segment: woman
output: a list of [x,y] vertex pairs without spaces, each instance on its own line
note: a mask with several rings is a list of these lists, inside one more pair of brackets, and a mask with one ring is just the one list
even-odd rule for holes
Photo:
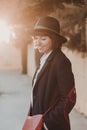
[[55,18],[48,16],[44,17],[41,17],[36,23],[34,29],[34,47],[37,48],[40,53],[43,54],[43,55],[40,60],[40,65],[35,74],[33,80],[33,93],[32,91],[33,96],[33,100],[31,102],[30,110],[28,114],[29,115],[43,114],[46,110],[56,102],[56,103],[52,110],[44,117],[44,121],[43,130],[70,130],[69,114],[73,107],[74,107],[76,100],[76,96],[74,78],[71,67],[71,64],[69,60],[63,53],[61,50],[62,44],[66,42],[67,41],[66,38],[60,35],[60,27],[59,22]]

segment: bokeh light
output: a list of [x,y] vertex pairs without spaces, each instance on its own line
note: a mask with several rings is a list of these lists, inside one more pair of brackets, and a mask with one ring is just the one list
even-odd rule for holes
[[10,39],[14,34],[12,27],[4,20],[1,20],[0,18],[0,43],[5,42],[3,43],[7,43],[11,40]]

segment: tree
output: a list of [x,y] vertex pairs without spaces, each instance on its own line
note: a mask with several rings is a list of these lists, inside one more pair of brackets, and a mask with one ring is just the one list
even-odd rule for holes
[[[63,28],[62,32],[68,34],[68,31],[71,31],[74,27],[77,24],[81,25],[83,18],[84,20],[84,15],[86,15],[87,9],[87,0],[14,0],[0,0],[0,16],[5,18],[6,19],[14,26],[17,33],[18,34],[20,33],[20,37],[19,35],[17,35],[17,39],[16,44],[20,43],[19,46],[20,47],[24,58],[23,59],[26,59],[26,56],[27,51],[24,52],[26,49],[28,44],[31,39],[29,37],[29,29],[30,31],[34,24],[34,23],[38,17],[46,15],[51,15],[55,16],[55,17],[60,19]],[[27,61],[25,60],[24,66],[23,68],[27,68],[25,67],[27,63],[26,63]],[[23,69],[24,71],[22,71],[26,73],[26,71],[27,70]],[[68,7],[68,11],[67,9]],[[24,49],[22,48],[26,48]],[[24,60],[23,61],[24,63]]]

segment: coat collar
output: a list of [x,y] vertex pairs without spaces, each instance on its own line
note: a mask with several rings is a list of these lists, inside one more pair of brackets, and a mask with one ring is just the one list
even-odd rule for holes
[[[52,61],[54,57],[56,54],[56,52],[57,54],[59,50],[57,49],[51,53],[48,57],[43,67],[38,75],[37,80],[34,86],[35,89],[35,87],[44,73],[48,67],[48,66]],[[36,74],[36,73],[38,69],[37,67],[35,74]],[[32,83],[33,85],[33,80]],[[34,76],[35,78],[35,75]],[[34,78],[33,79],[34,81]]]

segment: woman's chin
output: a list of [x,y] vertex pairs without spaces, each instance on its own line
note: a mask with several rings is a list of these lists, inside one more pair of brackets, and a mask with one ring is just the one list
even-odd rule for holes
[[43,50],[39,49],[38,48],[39,53],[44,53]]

